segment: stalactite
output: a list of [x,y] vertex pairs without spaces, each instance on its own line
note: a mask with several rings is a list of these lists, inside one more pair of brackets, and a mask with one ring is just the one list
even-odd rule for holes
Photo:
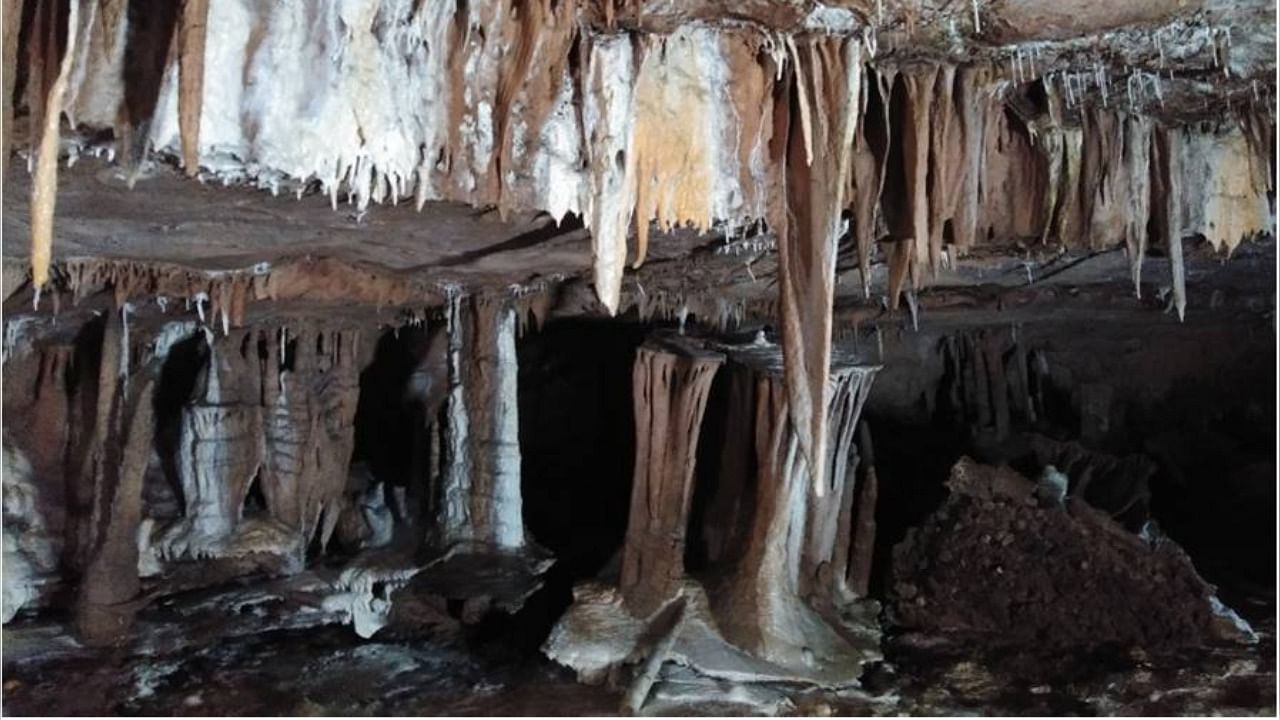
[[962,140],[963,129],[960,124],[961,108],[958,104],[959,97],[957,91],[960,78],[954,65],[943,65],[937,70],[930,108],[929,170],[927,175],[928,231],[928,261],[931,274],[935,276],[942,264],[944,229],[953,218],[961,196],[957,190],[961,189],[967,164],[964,155],[966,147]]
[[514,21],[503,25],[505,32],[515,35],[511,57],[505,56],[494,111],[494,124],[499,150],[493,176],[500,179],[498,208],[504,213],[515,208],[542,208],[559,221],[568,213],[581,214],[584,177],[580,170],[584,152],[577,106],[580,94],[568,68],[580,30],[576,21],[577,2],[514,4]]
[[43,115],[36,171],[32,184],[31,205],[31,254],[32,284],[37,290],[36,299],[48,281],[52,257],[53,223],[56,201],[60,127],[62,111],[62,102],[75,52],[80,0],[72,0],[69,5],[66,46],[61,59],[57,76],[48,94]]
[[991,96],[988,88],[991,81],[990,68],[985,66],[961,68],[958,72],[955,96],[959,114],[962,169],[958,189],[953,226],[954,245],[962,252],[967,252],[976,243],[980,218],[981,180],[985,165],[985,140]]
[[[852,225],[857,250],[860,276],[865,299],[870,297],[871,270],[870,265],[875,243],[880,199],[885,184],[885,173],[893,130],[890,120],[890,92],[896,75],[892,70],[883,69],[874,71],[866,70],[866,79],[860,86],[858,113],[863,119],[857,126],[853,148],[850,199],[853,210]],[[879,118],[867,117],[869,96],[873,89],[871,82],[874,78],[881,111]],[[878,134],[873,134],[867,125],[875,121]]]
[[791,123],[787,144],[786,221],[774,216],[771,223],[779,237],[781,324],[786,367],[789,414],[797,429],[802,454],[811,469],[815,488],[821,494],[825,476],[827,384],[831,353],[831,314],[834,301],[835,257],[851,164],[852,142],[859,118],[857,112],[862,77],[861,48],[857,40],[813,38],[798,56],[795,83],[811,83],[806,94],[796,93],[802,106],[806,97],[823,99],[823,106],[833,111],[819,114],[812,130],[813,144],[818,150],[810,166],[808,144],[804,130]]
[[1162,197],[1164,218],[1163,229],[1170,261],[1173,303],[1180,321],[1185,319],[1186,301],[1185,274],[1182,243],[1182,204],[1183,200],[1181,155],[1182,145],[1182,132],[1175,128],[1162,128],[1158,134],[1156,142],[1159,149],[1160,167],[1164,180]]
[[199,137],[203,89],[207,21],[209,0],[184,0],[179,21],[179,68],[180,86],[178,104],[182,163],[188,177],[196,175],[199,169]]
[[81,124],[112,128],[118,137],[125,131],[124,104],[125,93],[121,80],[124,76],[124,57],[128,29],[127,0],[96,0],[88,4],[87,13],[82,14],[77,53],[64,102],[64,111],[73,126]]
[[636,181],[635,158],[631,148],[632,126],[634,120],[632,40],[628,34],[582,40],[588,46],[584,85],[583,125],[587,148],[589,194],[585,204],[587,224],[592,233],[594,275],[597,295],[610,314],[616,314],[620,298],[622,274],[626,262],[627,234],[633,213]]
[[623,549],[620,588],[628,607],[637,617],[648,617],[675,596],[684,579],[685,536],[693,487],[694,463],[703,415],[713,379],[724,358],[718,353],[709,352],[675,338],[652,340],[638,350],[632,374],[635,403],[636,450],[629,521]]
[[903,74],[907,97],[908,116],[902,119],[902,141],[907,195],[905,199],[909,219],[899,235],[911,238],[913,252],[909,264],[912,287],[918,289],[923,278],[922,273],[929,260],[930,219],[928,194],[929,154],[931,142],[931,113],[937,68],[932,66],[923,71]]
[[1136,298],[1141,298],[1141,283],[1142,267],[1146,254],[1152,195],[1151,168],[1151,137],[1152,127],[1150,121],[1142,117],[1129,116],[1124,123],[1123,156],[1121,161],[1128,178],[1128,205],[1125,209],[1124,233]]
[[1204,132],[1184,132],[1179,146],[1178,171],[1181,176],[1183,235],[1198,233],[1204,236],[1216,251],[1230,255],[1240,243],[1258,231],[1270,228],[1270,206],[1266,198],[1270,182],[1269,162],[1265,159],[1268,152],[1257,139],[1250,139],[1257,133],[1247,129],[1249,122],[1233,123]]

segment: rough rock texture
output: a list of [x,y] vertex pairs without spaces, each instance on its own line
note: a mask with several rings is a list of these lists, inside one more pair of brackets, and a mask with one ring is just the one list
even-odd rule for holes
[[893,550],[893,615],[905,628],[979,639],[989,647],[1032,649],[1049,653],[1110,645],[1164,650],[1222,640],[1249,640],[1253,633],[1215,598],[1214,589],[1199,577],[1186,554],[1172,541],[1157,535],[1146,539],[1128,531],[1077,497],[1069,497],[1063,505],[1043,492],[1044,480],[1036,484],[1011,470],[979,465],[964,457],[953,469],[948,484],[951,494],[942,507]]

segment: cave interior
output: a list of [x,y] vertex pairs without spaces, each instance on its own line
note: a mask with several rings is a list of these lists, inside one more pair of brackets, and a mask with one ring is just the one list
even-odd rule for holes
[[1263,0],[688,0],[161,0],[4,0],[3,231],[3,706],[16,715],[540,715],[1259,714],[1276,713],[1276,3]]

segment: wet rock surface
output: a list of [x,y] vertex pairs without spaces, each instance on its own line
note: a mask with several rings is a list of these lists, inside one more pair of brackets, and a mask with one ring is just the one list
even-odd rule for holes
[[[465,636],[398,637],[393,633],[364,641],[344,627],[266,630],[166,651],[138,646],[109,651],[78,649],[57,622],[29,619],[4,627],[4,704],[7,715],[143,714],[148,715],[496,715],[620,715],[623,689],[579,684],[570,671],[504,642],[499,628],[475,630]],[[1258,623],[1259,645],[1191,649],[1163,654],[1111,651],[1028,658],[1015,653],[975,652],[938,635],[904,634],[887,641],[887,660],[863,675],[863,689],[832,692],[779,684],[706,683],[676,665],[666,665],[643,714],[732,715],[859,715],[938,714],[1047,715],[1064,714],[1273,715],[1276,708],[1273,622]]]

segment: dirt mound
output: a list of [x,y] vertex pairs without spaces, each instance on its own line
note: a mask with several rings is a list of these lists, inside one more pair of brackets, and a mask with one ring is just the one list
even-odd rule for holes
[[1051,467],[1036,483],[1007,468],[984,467],[964,457],[953,467],[948,484],[950,496],[940,508],[893,550],[892,618],[905,629],[980,638],[986,648],[1036,648],[1046,652],[1112,645],[1153,649],[1168,649],[1220,641],[1253,639],[1249,628],[1215,598],[1214,589],[1197,574],[1184,550],[1149,524],[1141,535],[1130,533],[1104,513],[1073,496],[1063,498]]

